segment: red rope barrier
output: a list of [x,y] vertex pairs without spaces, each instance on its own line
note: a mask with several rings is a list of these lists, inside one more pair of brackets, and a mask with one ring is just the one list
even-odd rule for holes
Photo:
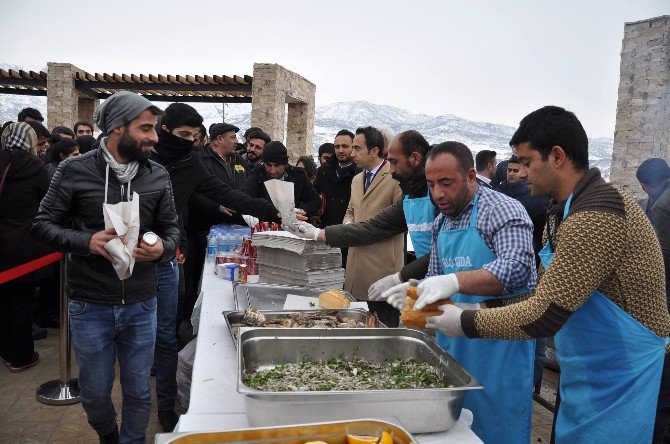
[[63,258],[62,253],[53,253],[48,255],[7,270],[0,272],[0,284],[3,284],[51,264],[57,262]]

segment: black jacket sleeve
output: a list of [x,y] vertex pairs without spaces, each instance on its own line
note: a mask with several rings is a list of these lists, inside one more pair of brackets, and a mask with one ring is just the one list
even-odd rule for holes
[[180,231],[178,223],[178,218],[174,201],[172,186],[167,173],[165,171],[166,180],[165,187],[158,202],[157,209],[155,215],[155,231],[157,235],[161,237],[164,248],[163,254],[159,261],[164,262],[169,260],[175,257],[176,250],[180,241]]
[[246,214],[254,216],[264,221],[281,222],[277,215],[279,213],[271,203],[264,199],[253,198],[241,191],[235,190],[224,183],[214,176],[207,176],[202,178],[196,187],[196,192],[201,194],[206,198],[212,200],[236,211],[241,214]]
[[206,214],[211,216],[216,217],[221,215],[219,203],[201,194],[196,191],[191,194],[189,198],[189,206],[195,208],[199,211]]
[[407,231],[407,227],[402,204],[402,200],[388,207],[372,218],[362,222],[347,224],[329,226],[325,228],[326,243],[330,246],[335,247],[366,246],[371,245]]
[[406,282],[410,279],[415,279],[419,280],[424,279],[428,271],[430,257],[430,253],[423,256],[404,266],[400,272],[400,275],[403,282]]
[[57,169],[50,184],[47,192],[40,204],[39,211],[32,224],[31,233],[35,238],[61,252],[82,255],[89,254],[88,246],[93,233],[89,233],[69,228],[69,215],[75,180],[74,174],[68,174],[68,162],[63,162]]
[[257,198],[261,197],[261,188],[260,190],[261,183],[256,168],[248,177],[246,181],[240,190],[243,193],[253,198]]

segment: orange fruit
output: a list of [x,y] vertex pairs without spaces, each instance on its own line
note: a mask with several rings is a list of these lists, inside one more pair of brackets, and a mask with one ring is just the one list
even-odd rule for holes
[[347,435],[347,443],[350,444],[378,444],[379,440],[379,438],[371,436],[363,436]]
[[394,444],[393,438],[392,437],[389,433],[384,431],[378,443],[381,444]]

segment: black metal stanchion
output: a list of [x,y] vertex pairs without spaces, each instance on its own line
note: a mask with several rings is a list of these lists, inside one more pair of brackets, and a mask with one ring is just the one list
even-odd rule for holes
[[78,379],[71,379],[71,352],[68,307],[68,298],[66,292],[68,260],[70,256],[66,254],[60,262],[60,321],[59,344],[59,356],[60,378],[56,380],[49,381],[39,386],[36,392],[36,399],[44,404],[53,405],[65,405],[80,402],[79,395]]

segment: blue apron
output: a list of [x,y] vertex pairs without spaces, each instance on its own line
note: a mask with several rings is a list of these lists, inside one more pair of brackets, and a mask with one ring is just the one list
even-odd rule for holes
[[[667,340],[656,335],[623,310],[600,292],[596,290],[579,309],[574,312],[555,337],[556,350],[561,370],[560,387],[561,403],[557,414],[555,435],[557,443],[649,443],[652,439],[658,395]],[[554,255],[549,241],[539,254],[544,268],[548,269]],[[563,219],[567,217],[572,195],[565,204]]]
[[[459,338],[450,338],[438,332],[437,341],[440,346],[483,384],[485,390],[471,391],[466,394],[463,407],[470,409],[473,413],[474,419],[472,430],[486,443],[526,443],[530,442],[535,344],[535,340],[525,340],[521,341]],[[495,260],[496,256],[485,243],[476,227],[479,195],[475,196],[469,227],[446,231],[440,229],[437,240],[438,252],[444,274],[480,269],[486,264]],[[454,302],[474,303],[496,298],[495,296],[474,296],[457,293],[450,298]],[[529,291],[525,289],[518,293]]]
[[403,201],[403,209],[408,231],[410,235],[416,257],[419,258],[430,253],[433,223],[436,217],[436,208],[432,202],[428,191],[427,197],[410,199],[406,194]]

